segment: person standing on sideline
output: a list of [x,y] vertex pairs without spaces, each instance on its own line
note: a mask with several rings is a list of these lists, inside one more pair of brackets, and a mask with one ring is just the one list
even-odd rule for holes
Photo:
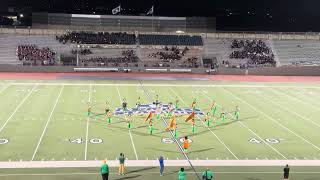
[[185,180],[186,176],[186,171],[185,173],[184,168],[181,168],[179,172],[178,173],[178,180]]
[[164,160],[163,156],[161,156],[159,157],[160,171],[160,176],[163,176],[164,166]]
[[106,164],[106,160],[103,160],[103,164],[101,165],[100,170],[102,176],[102,180],[108,180],[109,172],[109,168],[107,162]]
[[119,159],[119,175],[124,175],[125,167],[124,165],[125,161],[125,157],[123,153],[120,153],[120,155],[118,159]]
[[202,174],[203,180],[212,180],[214,176],[213,172],[211,171],[207,168],[206,171],[205,170]]
[[290,169],[288,165],[288,163],[283,170],[284,172],[284,180],[289,180],[289,173]]

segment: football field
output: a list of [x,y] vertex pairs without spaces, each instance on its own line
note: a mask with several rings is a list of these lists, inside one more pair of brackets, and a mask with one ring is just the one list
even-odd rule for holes
[[[161,155],[170,160],[183,160],[184,156],[170,133],[165,131],[166,125],[171,120],[164,115],[160,120],[154,119],[154,132],[150,136],[148,124],[143,122],[147,114],[135,114],[131,116],[133,126],[129,129],[126,122],[128,115],[115,112],[117,108],[121,108],[121,102],[124,97],[127,101],[129,109],[135,107],[139,96],[143,105],[151,105],[157,95],[163,104],[179,100],[180,109],[189,109],[194,98],[197,100],[197,109],[204,113],[208,112],[213,100],[217,104],[218,110],[212,123],[208,126],[204,119],[204,115],[196,115],[196,131],[192,134],[192,125],[184,121],[188,114],[177,113],[178,135],[177,142],[181,143],[180,139],[187,135],[191,141],[191,147],[188,156],[190,160],[320,160],[320,140],[319,136],[320,124],[319,112],[320,98],[320,84],[314,83],[264,83],[218,82],[206,81],[194,83],[193,81],[71,81],[6,81],[2,80],[0,84],[0,161],[68,161],[99,160],[104,159],[115,160],[121,151],[130,160],[155,160]],[[105,114],[105,104],[107,100],[110,104],[113,114],[111,123],[108,123]],[[225,122],[220,121],[220,113],[223,108],[228,113]],[[237,105],[240,109],[240,118],[236,120],[233,113]],[[87,117],[87,105],[89,101],[92,107],[92,114]]]

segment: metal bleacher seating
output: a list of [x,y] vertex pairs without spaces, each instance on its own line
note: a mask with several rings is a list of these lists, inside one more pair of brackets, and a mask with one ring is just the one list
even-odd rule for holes
[[139,41],[141,45],[174,45],[181,46],[179,45],[186,46],[203,46],[203,44],[202,37],[200,36],[180,35],[162,35],[144,34],[140,34],[138,37]]
[[294,64],[311,65],[320,65],[320,42],[316,40],[279,40],[277,41],[273,41],[271,42],[273,45],[278,56],[280,63],[280,65],[290,65]]

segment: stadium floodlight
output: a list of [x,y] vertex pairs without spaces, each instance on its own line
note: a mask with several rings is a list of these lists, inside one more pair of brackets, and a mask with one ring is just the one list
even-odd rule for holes
[[185,33],[184,31],[178,30],[175,32],[180,34]]
[[19,17],[22,18],[25,16],[23,14],[19,14]]

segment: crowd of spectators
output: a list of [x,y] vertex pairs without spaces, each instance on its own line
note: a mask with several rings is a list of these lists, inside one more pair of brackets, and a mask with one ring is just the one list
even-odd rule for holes
[[118,57],[92,57],[84,61],[96,64],[111,64],[114,66],[116,66],[121,63],[123,64],[136,63],[140,60],[139,59],[135,53],[134,50],[125,50],[121,52],[122,56]]
[[236,39],[232,41],[231,46],[232,49],[239,49],[232,52],[229,57],[232,59],[232,58],[237,59],[248,59],[248,65],[270,65],[274,66],[276,63],[274,58],[274,54],[273,54],[271,49],[266,44],[266,43],[260,40],[236,40]]
[[203,46],[203,41],[201,36],[179,35],[165,35],[143,34],[140,35],[136,38],[135,34],[130,34],[119,32],[120,33],[99,32],[95,33],[91,32],[69,32],[60,36],[56,36],[56,38],[59,42],[64,44],[70,42],[70,43],[85,44],[108,44],[134,45],[137,41],[142,45],[164,45],[185,46]]
[[180,35],[162,35],[144,34],[140,34],[138,37],[140,44],[145,45],[166,45],[185,46],[203,46],[203,42],[201,36]]
[[36,65],[39,61],[44,65],[50,65],[54,64],[55,59],[55,55],[56,53],[49,48],[39,48],[35,45],[19,45],[16,50],[16,54],[19,60],[22,61],[33,61]]
[[192,58],[188,58],[185,63],[188,67],[196,68],[200,66],[199,61],[197,57],[190,57]]
[[6,17],[0,16],[0,25],[6,26],[10,26],[13,25],[14,20],[13,22],[13,20]]
[[175,46],[173,46],[170,48],[166,46],[165,45],[164,51],[159,51],[155,53],[150,54],[149,57],[157,58],[165,62],[170,62],[174,61],[181,60],[182,57],[186,54],[189,49],[190,48],[186,47],[182,50]]
[[92,54],[92,51],[90,49],[84,48],[86,49],[78,49],[80,50],[75,49],[71,50],[71,52],[74,56],[75,55],[79,53],[81,55],[87,55]]
[[121,33],[116,33],[100,32],[96,33],[86,32],[69,32],[61,36],[56,36],[56,38],[59,42],[64,44],[68,42],[72,43],[83,44],[122,44],[131,45],[136,43],[135,35],[133,34]]

